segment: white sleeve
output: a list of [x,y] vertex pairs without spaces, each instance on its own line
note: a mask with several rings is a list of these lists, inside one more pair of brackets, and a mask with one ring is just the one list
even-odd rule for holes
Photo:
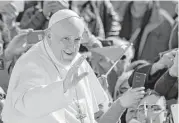
[[88,66],[88,69],[89,73],[88,78],[90,89],[92,96],[93,107],[94,113],[98,111],[99,111],[98,105],[101,104],[102,104],[107,101],[107,97],[108,98],[105,91],[104,90],[98,80],[98,79],[94,73],[94,72],[88,63],[87,62]]
[[54,82],[51,84],[47,84],[48,79],[47,78],[48,76],[45,71],[36,65],[34,64],[29,64],[24,67],[19,76],[18,83],[17,81],[17,86],[13,89],[12,94],[12,103],[15,109],[27,116],[32,117],[39,117],[43,115],[46,115],[55,111],[59,109],[63,108],[67,105],[68,105],[69,100],[64,93],[63,87],[63,83],[62,81]]

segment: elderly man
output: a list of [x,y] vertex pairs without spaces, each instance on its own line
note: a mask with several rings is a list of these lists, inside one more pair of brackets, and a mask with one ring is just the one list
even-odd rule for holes
[[[84,29],[84,24],[80,17],[73,11],[64,9],[66,10],[60,10],[53,15],[50,20],[49,23],[45,38],[34,46],[27,52],[19,58],[13,70],[10,81],[5,105],[2,114],[2,118],[5,123],[95,123],[94,113],[99,111],[98,105],[104,102],[106,98],[104,91],[94,73],[86,61],[84,56],[82,56],[78,53],[81,40]],[[144,95],[143,88],[135,88],[137,89],[132,89],[127,92],[119,99],[111,107],[102,117],[99,122],[102,123],[116,123],[123,111],[127,108],[137,103]],[[22,34],[14,38],[9,46],[13,48],[13,45],[19,46],[24,44],[23,41],[27,34]],[[14,50],[17,54],[23,51],[22,47]]]

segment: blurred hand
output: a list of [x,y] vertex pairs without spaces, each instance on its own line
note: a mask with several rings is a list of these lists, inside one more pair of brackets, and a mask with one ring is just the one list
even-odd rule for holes
[[157,71],[165,68],[169,68],[173,65],[173,61],[175,57],[177,51],[175,50],[177,49],[175,49],[171,51],[167,53],[166,53],[162,56],[158,62],[154,63],[151,69],[151,75],[152,75],[157,72]]
[[32,45],[28,44],[27,43],[26,36],[27,38],[27,33],[24,33],[20,34],[14,37],[7,47],[5,51],[5,56],[6,60],[11,60],[14,56],[19,55],[20,55],[28,50]]
[[169,70],[169,74],[174,77],[178,77],[178,50],[177,52],[174,59],[174,63],[170,69]]
[[120,100],[121,105],[125,108],[129,108],[135,106],[138,102],[139,104],[139,101],[143,98],[145,93],[144,89],[146,88],[143,87],[138,88],[130,89],[126,92],[119,98]]
[[175,48],[174,50],[173,50],[169,52],[164,54],[157,63],[157,64],[162,66],[162,68],[169,68],[173,65],[173,61],[177,51]]
[[63,82],[64,86],[64,92],[65,92],[69,89],[76,86],[82,79],[88,75],[88,74],[87,72],[81,73],[83,74],[78,75],[78,69],[86,58],[85,56],[81,56],[74,64],[70,69],[67,74],[66,77]]
[[17,17],[18,13],[14,6],[10,4],[8,4],[3,8],[2,13],[3,15],[5,20],[4,21],[7,25],[11,27],[12,26],[12,22],[15,21],[16,17]]

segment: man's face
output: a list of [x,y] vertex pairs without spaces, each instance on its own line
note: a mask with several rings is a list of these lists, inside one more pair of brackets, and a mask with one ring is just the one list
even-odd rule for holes
[[[164,120],[165,122],[165,115],[164,117],[165,111],[165,101],[163,97],[160,97],[155,95],[152,95],[148,96],[141,100],[140,104],[138,106],[138,111],[134,109],[129,109],[126,116],[126,121],[129,122],[132,118],[136,119],[141,123],[147,123],[148,121],[148,120],[152,119],[153,121],[153,123],[163,123]],[[143,107],[146,106],[146,108]]]
[[83,32],[84,30],[84,25],[82,21],[78,18],[74,17],[72,18],[63,20],[60,22],[52,26],[51,31],[51,41],[50,46],[56,58],[63,64],[70,64],[77,54],[78,53],[81,41]]

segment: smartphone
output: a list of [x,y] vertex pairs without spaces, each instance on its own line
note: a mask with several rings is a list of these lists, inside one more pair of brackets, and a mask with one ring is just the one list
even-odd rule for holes
[[135,72],[134,75],[132,84],[132,88],[144,87],[146,78],[147,75],[143,73]]
[[30,44],[35,44],[44,39],[45,33],[43,30],[36,30],[34,31],[30,31],[27,35],[27,43]]

